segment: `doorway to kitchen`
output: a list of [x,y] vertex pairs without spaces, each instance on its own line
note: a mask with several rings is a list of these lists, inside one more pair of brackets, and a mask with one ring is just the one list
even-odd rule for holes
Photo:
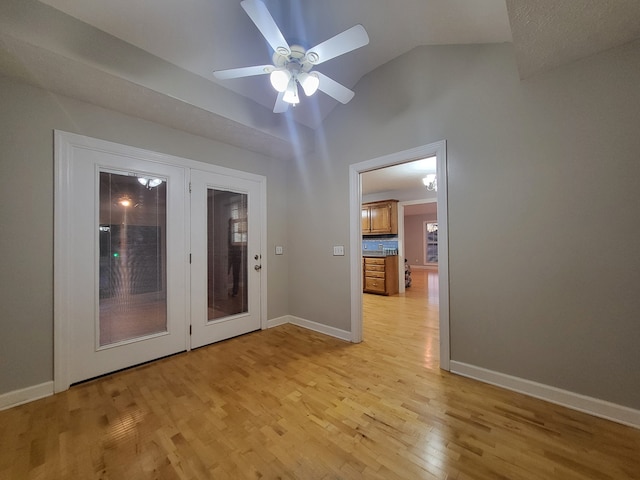
[[[350,166],[350,220],[351,227],[350,248],[353,253],[351,260],[351,323],[352,341],[361,342],[363,337],[363,275],[362,207],[362,174],[373,171],[421,159],[436,156],[437,192],[437,209],[439,244],[439,263],[437,278],[438,305],[439,357],[440,368],[449,370],[450,351],[449,344],[448,257],[447,224],[447,180],[446,141],[430,144],[358,163]],[[399,255],[404,260],[401,241],[399,242]]]

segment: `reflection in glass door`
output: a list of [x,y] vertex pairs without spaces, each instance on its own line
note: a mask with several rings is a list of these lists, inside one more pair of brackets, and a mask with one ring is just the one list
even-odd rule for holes
[[207,188],[207,295],[208,319],[213,320],[236,314],[248,312],[247,257],[247,241],[248,237],[247,218],[247,194]]
[[261,253],[261,223],[260,207],[262,203],[260,180],[221,174],[193,169],[191,173],[191,317],[191,347],[195,348],[257,330],[262,327],[261,295],[261,279],[263,272]]
[[102,347],[167,331],[166,244],[166,180],[158,178],[149,178],[100,171],[99,250],[99,313],[98,346]]

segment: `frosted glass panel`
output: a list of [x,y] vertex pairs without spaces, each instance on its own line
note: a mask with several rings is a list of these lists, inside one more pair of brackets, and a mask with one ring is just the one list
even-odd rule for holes
[[99,345],[103,346],[167,331],[166,272],[166,180],[152,177],[141,177],[105,172],[100,172],[99,252]]
[[208,319],[212,320],[246,312],[248,311],[247,270],[247,194],[211,189],[207,190],[207,223]]

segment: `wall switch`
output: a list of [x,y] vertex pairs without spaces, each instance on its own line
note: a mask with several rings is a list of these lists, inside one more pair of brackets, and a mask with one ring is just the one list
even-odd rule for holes
[[275,246],[275,254],[278,255],[283,255],[283,246]]
[[338,246],[333,246],[333,255],[336,256],[343,256],[345,255],[344,250],[344,246],[340,245]]

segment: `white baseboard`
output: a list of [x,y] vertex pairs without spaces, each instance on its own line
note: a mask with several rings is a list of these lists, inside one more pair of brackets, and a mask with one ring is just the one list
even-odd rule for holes
[[52,380],[41,384],[5,393],[0,395],[0,410],[4,410],[16,406],[49,396],[53,395],[54,391],[54,384]]
[[285,316],[274,319],[268,321],[268,328],[288,323],[296,325],[301,327],[346,341],[351,342],[351,332],[304,319],[290,315]]
[[[54,382],[51,381],[14,391],[8,392],[0,395],[0,411],[49,396],[53,395],[54,391]],[[321,333],[344,340],[350,341],[351,337],[350,332],[292,316],[288,315],[272,319],[267,321],[267,328],[272,328],[281,325],[289,323]]]
[[606,401],[513,376],[452,360],[450,364],[450,371],[457,374],[540,399],[609,420],[640,429],[640,411]]
[[289,321],[290,316],[286,315],[277,318],[271,319],[267,321],[267,328],[272,328],[281,325],[285,324],[290,323],[290,319]]

